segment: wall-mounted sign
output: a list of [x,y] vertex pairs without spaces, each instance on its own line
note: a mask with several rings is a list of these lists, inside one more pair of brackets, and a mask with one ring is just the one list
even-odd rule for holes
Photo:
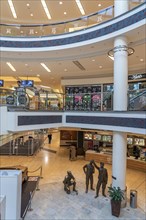
[[128,80],[134,80],[145,79],[146,81],[146,73],[142,74],[138,74],[130,75],[128,76]]
[[10,95],[6,97],[6,104],[11,105],[13,105],[15,100],[14,97],[15,96]]

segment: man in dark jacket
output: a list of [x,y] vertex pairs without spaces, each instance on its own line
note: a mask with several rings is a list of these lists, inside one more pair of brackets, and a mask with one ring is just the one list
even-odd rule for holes
[[94,161],[94,165],[96,169],[98,169],[99,172],[97,185],[96,188],[96,194],[95,198],[97,198],[99,195],[100,186],[102,185],[102,194],[105,198],[106,197],[105,193],[105,189],[108,181],[108,175],[107,170],[108,169],[104,168],[104,163],[102,162],[100,162],[100,167],[98,167],[95,163]]
[[86,164],[83,168],[83,170],[86,175],[86,191],[84,192],[88,193],[88,190],[89,182],[90,180],[90,184],[91,190],[94,190],[93,185],[93,175],[95,171],[95,169],[93,165],[93,162],[95,161],[91,160],[89,164]]

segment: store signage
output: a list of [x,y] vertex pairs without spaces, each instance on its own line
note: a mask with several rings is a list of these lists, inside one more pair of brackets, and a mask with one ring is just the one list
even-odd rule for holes
[[6,104],[11,105],[13,105],[15,101],[14,96],[10,95],[6,97]]
[[128,76],[128,80],[135,80],[144,79],[145,78],[146,80],[146,73],[142,74],[140,74],[130,75]]

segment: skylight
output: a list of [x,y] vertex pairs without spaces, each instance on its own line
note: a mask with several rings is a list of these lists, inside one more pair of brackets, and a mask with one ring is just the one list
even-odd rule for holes
[[82,15],[85,15],[85,12],[81,3],[80,0],[75,0],[78,7]]
[[46,71],[51,72],[51,70],[43,63],[41,63],[42,66]]
[[12,65],[10,62],[5,63],[10,67],[11,70],[15,72],[16,70]]
[[46,14],[49,20],[50,18],[51,20],[51,16],[48,8],[46,4],[45,0],[41,0],[42,5]]
[[13,4],[12,0],[8,0],[9,5],[13,16],[15,18],[17,18],[16,12]]

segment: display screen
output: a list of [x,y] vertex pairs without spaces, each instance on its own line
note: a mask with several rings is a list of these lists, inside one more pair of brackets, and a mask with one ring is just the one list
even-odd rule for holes
[[90,133],[85,133],[84,135],[84,139],[87,140],[92,140],[92,134]]
[[112,142],[112,137],[110,136],[103,135],[102,137],[102,141],[108,142]]
[[95,134],[93,136],[94,141],[95,140],[101,140],[101,135]]
[[33,87],[34,85],[34,81],[32,80],[22,80],[21,82],[21,86],[24,87]]
[[127,140],[127,144],[133,144],[133,138],[128,137]]
[[0,80],[0,87],[3,87],[4,85],[4,80]]
[[134,141],[135,146],[136,145],[145,146],[145,140],[140,138],[135,138]]

